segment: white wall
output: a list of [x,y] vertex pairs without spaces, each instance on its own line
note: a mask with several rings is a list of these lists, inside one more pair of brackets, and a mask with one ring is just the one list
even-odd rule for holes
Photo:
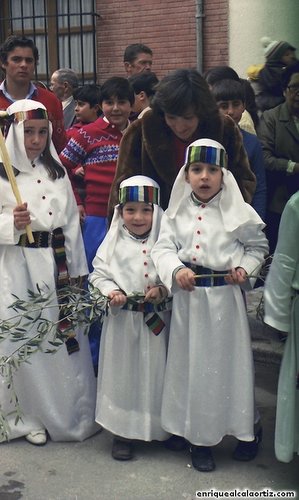
[[263,48],[260,40],[263,36],[267,36],[274,40],[280,41],[281,40],[287,41],[297,48],[297,56],[299,59],[299,0],[229,0],[229,64],[238,72],[241,77],[246,77],[246,69],[252,64],[258,64],[264,62]]

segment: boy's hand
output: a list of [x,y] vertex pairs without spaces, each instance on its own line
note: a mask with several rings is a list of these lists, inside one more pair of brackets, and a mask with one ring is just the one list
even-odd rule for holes
[[179,287],[187,291],[192,291],[194,290],[195,280],[194,276],[195,274],[191,269],[187,268],[181,268],[183,269],[179,269],[175,275],[175,279]]
[[158,304],[164,300],[167,296],[167,291],[165,287],[161,285],[159,286],[155,286],[150,289],[146,294],[144,300],[146,302],[155,303],[153,304]]
[[232,268],[229,275],[225,277],[225,281],[229,284],[233,284],[231,285],[237,284],[239,285],[244,283],[247,279],[247,274],[245,270],[241,267],[236,267],[238,268]]
[[127,299],[127,298],[122,291],[118,290],[114,290],[108,294],[108,298],[110,299],[110,305],[113,306],[117,307],[121,307],[126,303]]
[[74,172],[74,175],[78,176],[83,178],[85,174],[85,172],[83,166],[78,167]]
[[30,213],[27,209],[27,203],[22,203],[24,204],[16,206],[13,212],[14,220],[14,224],[17,230],[21,230],[25,229],[27,225],[31,224]]

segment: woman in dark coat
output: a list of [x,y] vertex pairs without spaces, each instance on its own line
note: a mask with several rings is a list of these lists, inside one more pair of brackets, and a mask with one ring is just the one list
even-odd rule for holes
[[161,191],[161,204],[163,209],[167,208],[170,192],[174,181],[181,166],[184,162],[185,152],[188,145],[196,139],[205,138],[213,139],[221,143],[227,151],[229,168],[235,177],[245,200],[250,203],[255,190],[256,183],[254,175],[250,168],[239,129],[229,117],[220,115],[215,101],[204,78],[195,69],[180,69],[172,72],[161,80],[157,87],[156,92],[151,104],[152,110],[148,111],[142,118],[132,123],[123,136],[120,146],[116,173],[110,194],[109,213],[111,214],[118,199],[118,189],[121,182],[131,176],[141,174],[152,178],[159,183]]

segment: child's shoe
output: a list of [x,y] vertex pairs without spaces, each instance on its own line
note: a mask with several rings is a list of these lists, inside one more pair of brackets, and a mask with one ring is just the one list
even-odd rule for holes
[[245,441],[240,441],[239,439],[237,446],[234,451],[233,454],[233,459],[241,461],[248,461],[252,460],[256,457],[258,452],[259,446],[262,440],[262,437],[263,431],[261,426],[259,430],[255,435],[255,439],[252,441],[247,442]]
[[187,446],[187,442],[185,438],[181,436],[176,435],[172,435],[172,436],[163,442],[164,446],[168,449],[172,450],[173,451],[180,451],[186,448]]
[[195,469],[202,472],[212,472],[215,468],[215,464],[212,453],[210,447],[198,446],[192,445],[190,449],[191,455],[192,464]]
[[45,445],[47,442],[47,437],[46,430],[44,429],[38,429],[40,430],[32,431],[24,437],[27,441],[34,445],[39,446]]
[[134,455],[133,454],[133,442],[130,440],[123,440],[118,438],[114,438],[113,440],[112,451],[112,457],[117,460],[123,460],[123,461],[132,459]]

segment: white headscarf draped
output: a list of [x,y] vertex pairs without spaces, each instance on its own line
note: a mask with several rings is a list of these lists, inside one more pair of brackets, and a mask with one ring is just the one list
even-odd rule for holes
[[[237,183],[232,173],[225,168],[221,168],[223,175],[221,195],[219,204],[223,218],[224,227],[227,231],[232,232],[240,226],[249,222],[265,225],[262,220],[253,208],[245,202]],[[169,218],[174,219],[182,201],[191,195],[192,189],[190,185],[186,180],[186,172],[187,160],[189,157],[189,148],[199,146],[206,146],[226,151],[223,146],[216,141],[209,139],[199,139],[188,146],[186,153],[185,163],[180,170],[177,176],[172,189],[170,197],[169,205],[166,212]]]
[[[103,242],[98,249],[97,254],[103,261],[109,263],[114,252],[115,246],[119,237],[119,233],[123,227],[123,221],[119,209],[120,205],[119,204],[114,207],[114,213],[110,228]],[[156,181],[148,177],[140,175],[136,175],[124,180],[120,185],[120,189],[127,187],[137,187],[150,186],[160,190],[159,186]],[[158,237],[160,226],[160,222],[163,212],[162,208],[153,202],[153,214],[152,227],[149,235],[147,239],[149,247],[153,246]],[[139,201],[143,202],[145,200],[141,199]]]
[[[6,146],[12,165],[21,172],[28,172],[32,171],[32,167],[31,162],[27,156],[24,144],[24,120],[19,121],[14,121],[10,125],[6,139]],[[7,108],[7,113],[11,115],[17,112],[34,110],[37,109],[41,109],[46,110],[45,106],[40,102],[29,99],[24,99],[16,101]],[[61,164],[57,153],[52,141],[52,124],[50,120],[48,120],[49,126],[49,133],[48,140],[50,152],[53,158],[60,164]]]

